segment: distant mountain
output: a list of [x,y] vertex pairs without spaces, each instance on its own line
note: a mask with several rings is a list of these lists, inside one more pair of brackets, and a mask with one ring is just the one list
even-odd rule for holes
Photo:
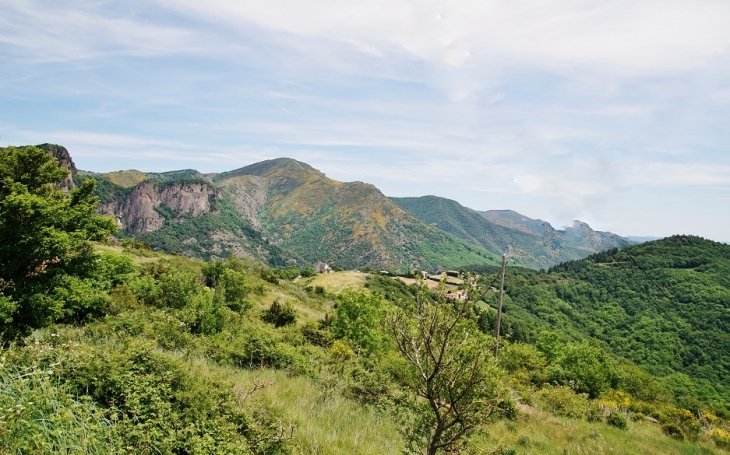
[[507,253],[512,264],[537,269],[546,268],[564,261],[582,258],[592,253],[615,247],[622,247],[631,243],[628,239],[609,233],[594,231],[585,223],[576,220],[573,226],[564,230],[556,230],[547,222],[530,218],[510,210],[498,210],[479,212],[467,208],[452,200],[434,196],[425,196],[416,198],[390,198],[399,206],[426,223],[466,240],[481,246],[498,255]]
[[627,236],[626,238],[632,242],[635,243],[640,244],[638,243],[643,243],[660,239],[660,237],[648,236]]
[[580,258],[601,249],[624,245],[624,240],[612,234],[596,232],[583,223],[561,232],[546,223],[508,211],[476,212],[447,199],[433,197],[389,199],[372,185],[360,182],[343,183],[331,179],[307,164],[288,158],[269,160],[220,174],[204,174],[191,169],[158,173],[129,170],[101,174],[76,170],[68,151],[59,145],[43,144],[44,148],[72,171],[68,184],[72,186],[84,179],[95,178],[102,212],[114,216],[124,236],[136,237],[158,249],[204,258],[224,258],[231,254],[248,255],[275,265],[294,264],[304,265],[325,261],[347,268],[364,267],[392,270],[426,269],[430,271],[468,266],[498,264],[502,253],[508,251],[516,264],[532,268],[545,268],[565,260]]

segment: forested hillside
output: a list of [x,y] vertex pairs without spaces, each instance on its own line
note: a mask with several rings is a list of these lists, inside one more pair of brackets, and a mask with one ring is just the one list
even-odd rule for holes
[[553,267],[547,274],[512,270],[507,276],[505,309],[508,328],[514,339],[536,341],[543,330],[552,330],[566,340],[588,337],[597,340],[615,354],[631,360],[654,374],[667,377],[677,395],[689,406],[693,400],[711,400],[728,405],[730,399],[730,246],[690,236],[675,236],[665,239],[596,254],[582,260],[569,262]]
[[347,268],[364,266],[393,271],[425,269],[433,272],[476,265],[497,264],[502,253],[506,251],[523,266],[536,269],[549,267],[565,260],[579,258],[608,247],[625,245],[626,241],[612,234],[597,232],[583,224],[560,232],[543,222],[515,214],[540,225],[538,231],[527,229],[510,219],[487,212],[480,214],[446,199],[436,197],[388,199],[374,186],[360,182],[337,182],[305,163],[285,158],[265,161],[228,172],[205,174],[190,169],[158,173],[147,173],[135,170],[98,173],[77,170],[68,151],[63,146],[45,144],[38,146],[55,157],[71,172],[65,186],[72,188],[91,178],[96,181],[95,194],[101,199],[100,212],[113,216],[120,229],[119,235],[137,238],[157,249],[203,259],[225,258],[232,254],[250,256],[274,266],[313,264],[321,260]]

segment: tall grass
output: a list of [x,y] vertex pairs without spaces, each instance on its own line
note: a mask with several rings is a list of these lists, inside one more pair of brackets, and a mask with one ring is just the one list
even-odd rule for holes
[[51,369],[41,369],[33,368],[20,370],[8,365],[3,365],[0,359],[0,453],[37,454],[102,454],[113,453],[117,442],[112,424],[98,407],[87,397],[76,398],[58,385]]
[[285,420],[296,425],[291,443],[292,453],[303,454],[338,455],[343,454],[402,454],[403,442],[394,421],[371,407],[361,405],[334,392],[329,392],[305,377],[289,377],[285,372],[278,370],[248,371],[238,370],[232,372],[238,389],[243,390],[250,390],[254,381],[267,385],[250,396],[251,400],[264,400],[270,405],[280,410]]
[[478,441],[478,445],[493,448],[503,443],[506,447],[502,453],[526,455],[642,455],[650,454],[677,455],[701,455],[726,454],[730,452],[716,448],[711,441],[702,439],[695,442],[681,441],[672,439],[663,434],[660,425],[647,421],[630,422],[628,430],[622,430],[597,422],[588,422],[569,418],[553,416],[533,409],[530,413],[522,413],[517,421],[501,421],[489,428],[489,439]]

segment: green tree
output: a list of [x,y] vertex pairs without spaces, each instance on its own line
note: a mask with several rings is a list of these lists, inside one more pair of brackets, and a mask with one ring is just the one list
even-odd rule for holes
[[463,448],[467,437],[482,428],[492,414],[496,412],[502,396],[502,379],[491,354],[492,341],[480,331],[476,324],[469,316],[472,312],[469,302],[450,303],[434,301],[422,292],[413,309],[399,309],[389,316],[387,324],[398,348],[405,361],[405,366],[399,373],[402,383],[415,394],[416,398],[412,424],[406,434],[411,452],[431,454],[458,452]]
[[[82,281],[93,274],[97,256],[90,241],[101,239],[115,232],[116,226],[112,218],[96,215],[98,199],[92,195],[95,185],[94,179],[88,179],[78,188],[66,193],[53,184],[67,177],[69,171],[61,167],[56,159],[36,147],[10,148],[0,149],[0,274],[0,331],[6,338],[21,335],[32,329],[44,326],[58,319],[73,317],[76,310],[68,306],[67,302],[75,300],[78,307],[79,295],[73,296],[68,293],[85,294],[90,286]],[[81,306],[87,313],[94,309],[86,305],[104,305],[104,299],[92,299]]]
[[590,398],[596,398],[606,391],[611,388],[617,388],[620,379],[615,360],[602,349],[590,341],[584,341],[579,343],[571,343],[567,344],[561,356],[549,368],[550,379],[555,382],[571,386],[577,393],[587,393]]
[[386,303],[379,295],[362,290],[346,290],[339,295],[335,316],[331,326],[333,334],[338,338],[346,338],[355,346],[361,348],[364,352],[369,354],[381,351],[387,347],[384,334],[381,326],[384,314],[383,309]]

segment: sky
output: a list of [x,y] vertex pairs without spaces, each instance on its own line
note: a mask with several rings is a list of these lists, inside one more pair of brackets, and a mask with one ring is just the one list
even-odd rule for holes
[[387,1],[315,0],[141,0],[113,1],[1,0],[0,5],[0,145],[56,143],[67,147],[79,169],[99,172],[132,169],[152,172],[192,168],[204,172],[226,171],[276,157],[290,157],[308,163],[335,180],[371,182],[388,196],[440,195],[477,210],[511,209],[561,228],[580,218],[596,229],[628,236],[698,235],[718,241],[730,241],[730,3],[726,0],[510,0]]

